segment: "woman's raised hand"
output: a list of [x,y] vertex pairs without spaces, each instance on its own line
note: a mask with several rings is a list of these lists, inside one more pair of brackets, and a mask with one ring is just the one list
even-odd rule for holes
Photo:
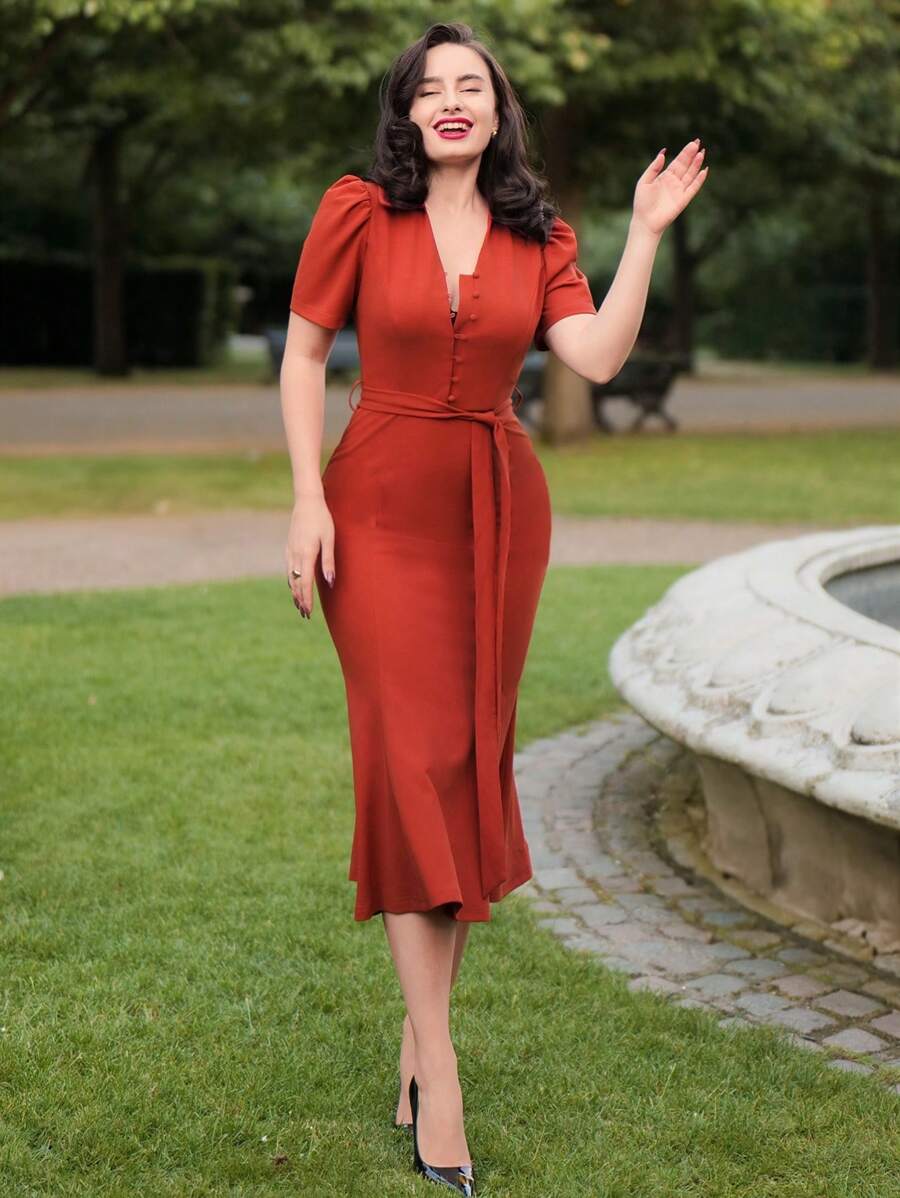
[[642,223],[654,234],[660,234],[688,204],[701,188],[707,176],[708,167],[701,167],[705,150],[701,147],[699,137],[685,145],[669,165],[665,166],[664,149],[659,152],[639,178],[634,194],[633,219]]

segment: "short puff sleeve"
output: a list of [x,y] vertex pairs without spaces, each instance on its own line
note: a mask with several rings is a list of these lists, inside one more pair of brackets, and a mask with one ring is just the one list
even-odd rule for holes
[[355,304],[365,252],[371,212],[371,201],[366,183],[357,175],[345,174],[329,186],[322,195],[300,254],[292,289],[289,309],[316,323],[332,329],[343,329]]
[[544,290],[541,315],[534,336],[535,346],[542,351],[548,349],[545,339],[546,332],[556,321],[574,314],[595,314],[596,310],[586,275],[577,266],[578,251],[576,234],[570,225],[557,215],[552,226],[548,242],[542,248],[544,267]]

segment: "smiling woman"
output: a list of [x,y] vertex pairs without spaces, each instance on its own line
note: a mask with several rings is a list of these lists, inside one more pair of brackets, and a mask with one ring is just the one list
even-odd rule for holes
[[[471,923],[491,920],[491,906],[533,876],[513,772],[518,691],[550,552],[551,510],[546,478],[511,398],[531,342],[546,349],[548,332],[577,319],[580,329],[597,315],[587,279],[578,266],[576,234],[545,198],[546,185],[527,163],[525,116],[499,64],[465,24],[440,24],[398,57],[386,80],[372,168],[365,177],[345,173],[323,193],[297,265],[282,376],[282,399],[297,493],[286,555],[296,602],[310,611],[314,584],[345,678],[356,814],[348,877],[356,883],[355,920],[381,913],[408,1010],[396,1122],[414,1124],[414,1164],[426,1177],[465,1194],[474,1194],[474,1176],[462,1121],[462,1098],[448,1026],[449,993]],[[334,334],[354,315],[361,363],[360,399],[320,479],[318,469],[325,362]],[[594,352],[569,355],[571,363],[595,361]]]
[[[356,883],[355,919],[382,915],[409,1013],[396,1122],[417,1121],[414,1166],[427,1177],[473,1195],[474,1175],[462,1122],[461,1093],[447,1027],[448,990],[471,923],[490,921],[492,905],[533,876],[513,772],[517,695],[549,556],[551,512],[544,472],[514,408],[512,394],[530,343],[567,316],[597,312],[585,276],[577,267],[575,233],[541,196],[543,188],[522,156],[524,116],[501,69],[463,26],[438,26],[399,59],[390,76],[372,171],[365,177],[343,174],[322,195],[296,269],[282,383],[288,429],[292,370],[297,378],[297,402],[308,403],[303,362],[324,357],[334,332],[354,315],[362,369],[359,402],[321,477],[321,498],[297,504],[287,556],[308,588],[312,576],[345,679],[357,811],[348,874]],[[410,1062],[413,1027],[419,1056]]]

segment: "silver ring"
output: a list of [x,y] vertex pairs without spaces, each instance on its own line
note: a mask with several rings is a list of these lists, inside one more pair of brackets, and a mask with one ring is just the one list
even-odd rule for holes
[[295,577],[297,578],[301,577],[301,575],[300,571],[295,570],[291,570],[291,577]]

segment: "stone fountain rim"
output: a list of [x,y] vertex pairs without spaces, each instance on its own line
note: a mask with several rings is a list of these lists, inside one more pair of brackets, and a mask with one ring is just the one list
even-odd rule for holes
[[[711,711],[708,699],[699,702],[696,680],[705,663],[689,662],[681,673],[665,658],[675,630],[702,633],[702,625],[712,616],[728,615],[729,604],[764,621],[774,632],[780,619],[786,629],[803,624],[820,631],[828,644],[811,656],[841,647],[865,646],[874,653],[900,657],[900,631],[854,611],[824,589],[825,583],[844,573],[900,559],[900,525],[871,525],[815,533],[768,542],[713,560],[679,578],[651,608],[616,640],[609,655],[610,674],[621,696],[659,730],[696,752],[741,766],[746,772],[892,829],[900,829],[900,747],[866,753],[867,747],[849,746],[798,719],[780,726],[777,735],[760,736],[753,726],[752,686],[721,687],[721,709]],[[808,662],[802,657],[774,675],[775,681]],[[773,685],[773,675],[764,675],[755,694]],[[712,656],[704,665],[712,669]]]

